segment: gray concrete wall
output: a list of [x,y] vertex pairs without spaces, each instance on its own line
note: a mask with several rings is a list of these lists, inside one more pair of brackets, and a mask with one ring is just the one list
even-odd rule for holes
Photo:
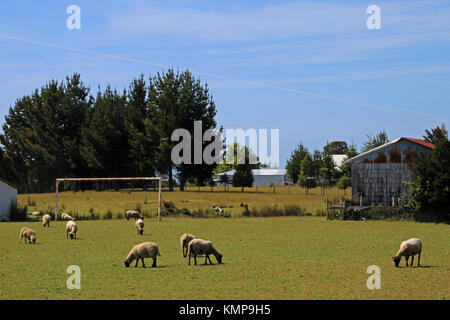
[[352,195],[356,196],[362,193],[363,197],[363,204],[368,205],[375,204],[392,205],[392,197],[395,197],[396,205],[398,197],[407,190],[403,184],[404,181],[411,181],[411,174],[405,163],[390,163],[368,164],[354,163],[352,166]]
[[9,221],[9,218],[11,205],[17,201],[17,189],[16,189],[8,184],[0,180],[0,221]]

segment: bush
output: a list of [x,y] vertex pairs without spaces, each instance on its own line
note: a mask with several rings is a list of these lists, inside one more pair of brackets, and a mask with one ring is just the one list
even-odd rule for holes
[[281,208],[276,205],[274,206],[269,206],[265,206],[260,208],[254,208],[249,210],[245,208],[243,215],[247,217],[264,217],[287,216],[304,216],[306,215],[305,211],[301,207],[293,205],[287,205]]
[[13,221],[26,221],[27,219],[27,212],[28,206],[26,205],[22,206],[15,201],[11,204],[10,211],[10,220]]
[[103,214],[103,219],[106,220],[112,219],[113,218],[113,214],[111,210],[108,210],[106,214],[104,216]]

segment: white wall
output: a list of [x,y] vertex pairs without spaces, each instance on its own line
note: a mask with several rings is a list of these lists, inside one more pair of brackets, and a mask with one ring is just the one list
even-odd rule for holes
[[9,221],[9,217],[11,204],[17,201],[17,189],[7,184],[0,180],[0,221],[4,220]]

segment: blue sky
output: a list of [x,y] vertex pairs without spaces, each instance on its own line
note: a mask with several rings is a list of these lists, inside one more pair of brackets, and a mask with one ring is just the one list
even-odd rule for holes
[[[100,84],[103,89],[107,84],[122,90],[141,72],[148,76],[171,67],[191,70],[195,76],[208,83],[218,109],[217,121],[226,128],[280,129],[280,167],[284,167],[290,153],[300,141],[311,150],[320,149],[330,140],[344,140],[361,146],[367,135],[385,129],[392,140],[401,136],[420,138],[426,129],[445,123],[448,129],[450,103],[450,1],[206,1],[202,0],[190,1],[3,1],[0,13],[0,124],[4,124],[4,117],[17,98],[28,94],[52,79],[60,79],[77,71],[94,94]],[[366,27],[367,7],[374,4],[381,8],[381,30],[370,30]],[[81,30],[68,30],[66,8],[73,4],[81,7]]]

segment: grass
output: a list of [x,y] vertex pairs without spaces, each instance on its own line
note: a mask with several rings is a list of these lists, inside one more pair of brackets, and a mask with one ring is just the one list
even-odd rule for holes
[[[330,221],[317,217],[288,217],[248,218],[234,219],[199,219],[185,218],[145,219],[144,236],[138,236],[133,221],[117,220],[78,221],[78,240],[66,240],[64,222],[52,222],[50,228],[43,228],[39,222],[16,222],[0,223],[0,299],[449,299],[450,292],[449,226],[443,224],[373,221]],[[223,255],[223,265],[203,266],[203,258],[199,259],[200,265],[189,267],[181,252],[179,237],[183,232],[189,232],[199,237],[212,240],[216,247]],[[143,241],[158,242],[162,256],[158,258],[158,268],[124,267],[123,261],[132,246]],[[418,237],[423,240],[422,267],[405,268],[403,259],[400,268],[395,268],[391,258],[397,251],[401,241],[413,237]],[[67,275],[66,270],[69,265],[78,265],[81,269],[81,290],[69,290],[66,286]],[[378,265],[381,269],[381,290],[369,290],[366,286],[368,265]],[[36,229],[38,240],[36,245],[18,244],[18,232],[23,225]],[[145,265],[150,266],[152,260],[147,260]]]
[[[340,200],[339,198],[345,196],[343,191],[336,188],[325,188],[325,195],[320,195],[320,188],[312,189],[309,195],[304,195],[304,189],[300,187],[277,186],[275,194],[270,187],[258,187],[258,193],[255,188],[246,188],[243,194],[239,188],[229,188],[229,192],[225,192],[223,187],[215,187],[212,193],[210,187],[202,187],[198,193],[197,187],[188,187],[188,191],[184,192],[176,191],[172,192],[162,191],[162,201],[171,202],[178,208],[191,211],[202,210],[209,210],[215,205],[225,207],[225,213],[232,217],[242,216],[245,211],[239,204],[243,203],[247,204],[250,211],[256,210],[260,212],[266,208],[274,206],[290,208],[297,207],[304,213],[315,215],[325,215],[325,198]],[[128,190],[116,191],[59,192],[59,207],[62,212],[66,212],[72,215],[76,213],[80,216],[90,217],[93,213],[101,218],[110,212],[113,219],[127,210],[138,208],[147,216],[155,216],[157,212],[157,192],[140,190],[132,192]],[[55,193],[45,193],[43,194],[21,194],[17,196],[19,204],[27,205],[29,213],[36,210],[54,212],[55,206]],[[346,196],[350,197],[352,191],[347,189]],[[29,202],[36,205],[28,206]]]

